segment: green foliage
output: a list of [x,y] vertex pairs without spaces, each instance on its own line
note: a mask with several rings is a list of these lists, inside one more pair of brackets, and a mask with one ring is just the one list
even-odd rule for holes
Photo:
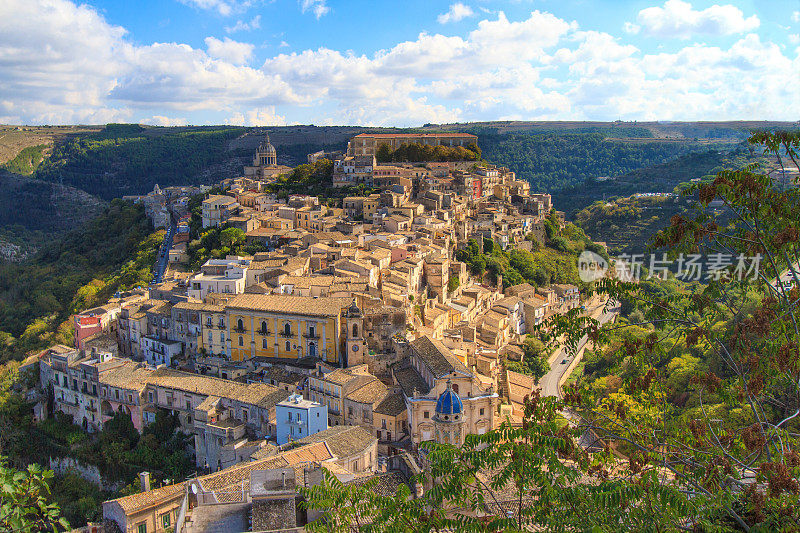
[[290,172],[280,178],[274,183],[267,186],[267,191],[277,193],[280,198],[287,198],[292,194],[305,194],[327,196],[340,194],[344,196],[348,188],[332,190],[333,162],[328,159],[321,159],[312,164],[305,164],[297,166]]
[[25,471],[16,471],[8,466],[6,458],[0,456],[0,531],[10,532],[25,532],[56,531],[60,529],[70,529],[69,522],[62,517],[58,505],[49,502],[50,496],[49,482],[53,477],[53,472],[43,470],[40,466],[35,464],[29,465]]
[[529,335],[525,340],[522,345],[524,356],[522,361],[506,361],[506,367],[508,370],[528,375],[533,377],[537,380],[546,374],[550,369],[548,361],[549,353],[543,342]]
[[583,250],[586,242],[581,239],[589,239],[581,232],[567,234],[581,240],[569,241],[562,237],[556,237],[564,241],[563,251],[550,247],[533,252],[519,249],[502,250],[498,243],[484,239],[484,253],[479,252],[478,242],[473,239],[468,242],[466,246],[456,251],[456,260],[466,263],[470,272],[474,275],[487,278],[490,283],[497,283],[498,276],[502,276],[504,287],[526,282],[536,286],[544,286],[554,283],[569,283],[582,286],[577,269],[577,260],[574,254]]
[[143,207],[115,199],[98,218],[94,218],[86,227],[68,234],[62,239],[46,246],[34,257],[23,263],[0,264],[0,330],[9,333],[8,340],[0,346],[0,361],[21,357],[28,351],[56,343],[72,344],[71,314],[104,302],[116,291],[147,284],[151,277],[151,270],[164,233],[152,233],[152,226],[144,214]]
[[160,131],[142,129],[139,125],[109,124],[103,131],[81,137],[65,139],[56,143],[50,156],[36,169],[36,178],[71,185],[80,189],[97,193],[107,200],[130,194],[141,194],[151,190],[157,182],[161,186],[196,184],[201,173],[209,167],[225,162],[231,155],[228,151],[228,143],[243,133],[245,129],[232,127],[200,128]]
[[261,243],[246,244],[246,235],[242,230],[224,225],[220,227],[210,227],[203,230],[198,239],[190,241],[187,250],[189,257],[190,268],[197,270],[209,259],[219,259],[224,258],[228,255],[248,255],[267,250]]
[[638,472],[629,478],[608,478],[611,454],[605,453],[589,457],[574,443],[580,430],[564,425],[554,398],[539,398],[535,392],[525,403],[525,425],[515,428],[507,423],[484,435],[468,435],[462,447],[426,442],[422,446],[427,469],[414,480],[429,487],[420,498],[412,498],[409,489],[402,485],[395,495],[384,495],[372,489],[374,482],[343,484],[326,471],[323,484],[301,490],[307,508],[323,511],[322,519],[307,525],[309,531],[353,531],[376,532],[427,531],[519,532],[534,531],[651,531],[653,524],[661,524],[664,530],[673,530],[680,516],[706,517],[699,512],[706,499],[690,499],[677,488],[661,482],[654,471]]
[[610,139],[602,132],[584,133],[548,133],[544,134],[514,133],[499,135],[481,134],[479,139],[485,159],[507,167],[516,172],[519,178],[530,182],[533,189],[550,191],[581,184],[586,180],[600,176],[619,176],[638,169],[665,163],[681,155],[698,150],[701,146],[694,141],[677,142],[672,140],[637,142]]
[[392,152],[387,144],[381,144],[376,152],[376,160],[379,162],[430,162],[435,161],[439,162],[454,161],[480,161],[481,157],[481,151],[473,142],[466,148],[461,146],[453,147],[439,145],[435,146],[417,143],[408,143],[400,146]]
[[447,289],[448,293],[452,293],[456,291],[460,285],[460,280],[458,276],[456,275],[451,275],[448,280]]
[[33,173],[44,159],[46,150],[48,147],[47,143],[41,145],[31,146],[24,148],[17,154],[15,158],[2,165],[2,167],[11,172],[23,175],[29,175]]

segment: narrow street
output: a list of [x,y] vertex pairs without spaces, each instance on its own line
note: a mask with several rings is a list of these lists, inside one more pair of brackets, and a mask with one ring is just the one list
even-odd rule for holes
[[169,257],[169,252],[172,246],[173,238],[177,229],[177,225],[171,213],[170,215],[170,226],[167,230],[164,240],[159,250],[155,265],[154,266],[154,275],[152,283],[160,283],[168,265]]

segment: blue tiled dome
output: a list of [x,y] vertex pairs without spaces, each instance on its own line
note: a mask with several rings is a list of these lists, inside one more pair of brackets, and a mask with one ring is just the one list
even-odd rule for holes
[[449,383],[448,384],[446,390],[442,393],[438,399],[436,407],[436,413],[440,415],[455,415],[463,413],[463,404],[458,394],[453,391]]

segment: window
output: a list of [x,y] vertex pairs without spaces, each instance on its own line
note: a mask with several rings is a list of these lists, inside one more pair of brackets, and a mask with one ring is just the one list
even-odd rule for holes
[[423,416],[426,419],[428,419],[430,416],[428,411],[424,411]]
[[247,423],[248,421],[249,412],[247,410],[243,410],[242,413],[244,422]]
[[457,394],[459,393],[459,389],[457,384],[452,384],[452,390]]
[[167,528],[171,526],[170,513],[168,512],[161,515],[162,528]]
[[262,334],[266,334],[267,330],[267,325],[265,321],[262,321],[261,326],[261,330]]
[[479,412],[479,413],[482,417],[484,414],[484,410],[485,412],[484,408],[481,408]]
[[290,341],[286,341],[285,345],[286,351],[290,351],[291,349],[291,345]]
[[243,337],[240,335],[238,338],[238,344],[239,346],[243,346]]
[[285,323],[284,328],[284,334],[287,335],[291,335],[291,326],[289,323]]
[[310,325],[309,328],[309,336],[311,337],[315,337],[315,327],[314,325]]
[[190,400],[186,400],[186,408],[187,410],[191,410],[191,402]]
[[220,332],[220,341],[221,343],[225,343],[225,335],[223,331],[221,334]]
[[208,339],[209,343],[212,343],[213,341],[213,332],[209,331],[208,334]]
[[146,523],[142,523],[137,526],[137,533],[147,533],[147,528]]
[[263,349],[267,349],[268,347],[268,340],[265,338],[263,338],[262,341],[262,347]]
[[353,332],[352,336],[354,337],[358,337],[358,324],[353,324],[352,332]]
[[237,329],[240,330],[244,330],[243,321],[242,319],[238,319],[237,324]]
[[115,390],[114,393],[115,391],[115,399],[118,400],[119,400],[119,390]]

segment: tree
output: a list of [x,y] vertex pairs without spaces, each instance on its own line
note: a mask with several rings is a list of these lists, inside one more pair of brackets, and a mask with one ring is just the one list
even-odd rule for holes
[[456,291],[460,285],[460,280],[458,276],[456,275],[451,275],[448,280],[447,289],[448,293],[452,293]]
[[50,496],[49,480],[53,479],[53,471],[43,471],[37,464],[29,465],[26,471],[17,471],[8,467],[6,459],[0,455],[0,530],[11,533],[22,532],[56,531],[60,528],[66,530],[70,529],[69,523],[60,516],[60,511],[57,505],[49,502]]
[[219,240],[221,245],[232,250],[236,247],[244,243],[246,238],[245,234],[241,229],[229,227],[221,230],[219,234]]
[[377,162],[381,163],[390,162],[392,157],[391,150],[387,143],[381,143],[376,152],[376,158]]

